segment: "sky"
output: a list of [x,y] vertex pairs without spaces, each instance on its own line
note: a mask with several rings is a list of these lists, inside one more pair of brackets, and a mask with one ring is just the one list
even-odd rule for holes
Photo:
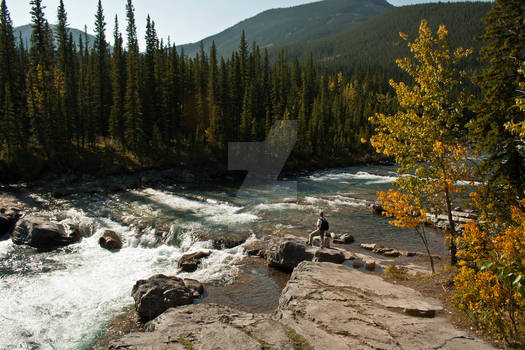
[[[139,40],[139,44],[144,47],[144,38],[146,18],[148,13],[155,22],[158,36],[165,39],[170,38],[172,43],[181,44],[196,42],[204,38],[217,33],[245,19],[253,16],[265,10],[273,8],[294,6],[314,2],[314,0],[175,0],[133,0]],[[88,33],[93,33],[94,21],[98,0],[63,0],[68,16],[69,27],[83,29],[86,24]],[[106,37],[112,43],[115,14],[119,19],[121,32],[125,33],[126,16],[125,5],[127,0],[101,0],[107,26]],[[6,0],[14,26],[18,26],[30,23],[30,0]],[[51,24],[56,23],[56,14],[59,0],[42,0],[43,5],[46,6],[45,13],[46,17]],[[439,2],[436,0],[388,0],[392,5],[399,6],[418,3]]]

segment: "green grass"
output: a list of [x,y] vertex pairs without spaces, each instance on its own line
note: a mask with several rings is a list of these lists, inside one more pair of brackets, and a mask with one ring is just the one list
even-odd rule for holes
[[400,266],[399,267],[394,264],[393,265],[389,265],[384,271],[385,275],[390,278],[396,280],[402,281],[403,280],[407,280],[408,278],[407,268]]
[[194,350],[194,347],[192,342],[182,337],[180,337],[176,340],[182,345],[183,345],[186,350]]
[[285,329],[286,329],[288,337],[293,341],[294,347],[295,350],[300,350],[313,349],[313,348],[306,338],[299,334],[291,327],[285,324],[282,324]]

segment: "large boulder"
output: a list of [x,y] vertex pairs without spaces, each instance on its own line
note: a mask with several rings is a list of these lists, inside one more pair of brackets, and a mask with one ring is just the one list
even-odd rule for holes
[[267,254],[268,266],[279,268],[285,270],[291,270],[303,261],[310,261],[314,258],[316,249],[307,245],[306,243],[293,238],[285,238],[272,241],[270,243]]
[[45,249],[61,247],[77,242],[80,238],[80,232],[77,228],[51,222],[48,218],[33,216],[26,216],[18,221],[12,233],[12,242],[18,245],[27,245],[32,247]]
[[309,349],[403,349],[409,350],[436,349],[489,350],[493,347],[465,331],[455,328],[439,300],[428,298],[413,289],[386,281],[379,276],[362,272],[347,266],[324,263],[302,262],[294,271],[280,298],[279,307],[274,317],[304,337],[303,343],[309,343]]
[[194,291],[187,287],[182,279],[175,277],[171,277],[163,275],[156,275],[146,280],[141,280],[137,281],[132,290],[131,294],[135,301],[135,308],[141,320],[145,322],[152,320],[170,308],[179,306],[193,304]]
[[179,261],[178,266],[182,271],[187,272],[193,272],[197,269],[200,264],[202,259],[207,257],[211,255],[211,251],[209,250],[205,250],[207,251],[200,251],[189,254],[183,255]]
[[120,238],[116,232],[107,229],[99,239],[99,244],[102,248],[110,250],[117,250],[122,248],[122,242]]
[[346,259],[347,261],[345,254],[342,252],[338,250],[330,249],[318,249],[315,253],[315,260],[319,262],[329,262],[337,264],[342,264]]
[[0,211],[0,237],[11,232],[20,216],[20,212],[19,209],[13,208],[1,208]]

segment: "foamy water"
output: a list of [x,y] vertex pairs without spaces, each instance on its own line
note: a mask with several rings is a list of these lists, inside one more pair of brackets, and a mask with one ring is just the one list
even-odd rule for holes
[[[396,240],[400,245],[418,248],[417,238],[410,232],[391,227],[385,220],[372,216],[360,198],[372,198],[378,189],[386,189],[395,178],[391,169],[379,168],[377,174],[371,170],[351,169],[317,173],[307,178],[298,179],[297,196],[292,198],[288,192],[265,187],[249,189],[250,201],[236,198],[236,189],[183,193],[170,187],[141,189],[112,195],[76,196],[59,201],[50,201],[46,196],[32,195],[33,199],[43,204],[38,214],[52,217],[54,221],[79,226],[83,238],[79,243],[50,252],[38,253],[31,249],[13,245],[10,240],[0,241],[0,349],[87,349],[104,330],[109,321],[134,302],[129,293],[135,282],[158,273],[196,279],[202,282],[228,283],[234,280],[239,270],[237,263],[244,258],[242,246],[226,250],[214,250],[210,241],[202,241],[198,237],[234,233],[255,234],[283,232],[306,235],[311,230],[320,209],[327,211],[331,229],[353,233],[357,240]],[[177,265],[181,255],[209,248],[213,253],[192,273],[178,273]],[[99,247],[98,239],[106,230],[116,231],[123,240],[123,249],[117,252],[110,252]],[[442,245],[437,236],[429,239],[436,248]]]

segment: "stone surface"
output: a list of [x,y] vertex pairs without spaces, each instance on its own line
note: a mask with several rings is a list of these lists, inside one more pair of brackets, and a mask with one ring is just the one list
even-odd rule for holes
[[271,241],[268,248],[267,256],[268,266],[274,267],[286,270],[291,270],[304,260],[311,261],[315,255],[316,248],[306,245],[306,243],[295,238],[288,237]]
[[132,290],[131,294],[135,301],[135,308],[139,316],[142,321],[148,321],[153,319],[161,314],[169,308],[178,306],[191,304],[193,302],[194,294],[192,290],[186,286],[183,280],[179,278],[162,275],[156,275],[146,280],[141,280],[137,281]]
[[110,230],[106,230],[99,239],[99,244],[102,248],[110,250],[117,250],[122,248],[122,242],[119,236],[116,232]]
[[369,250],[373,251],[372,250],[376,249],[377,245],[375,244],[360,244],[361,248],[368,250]]
[[0,208],[0,237],[7,234],[11,233],[11,232],[21,215],[21,209],[9,206]]
[[191,290],[194,298],[197,298],[201,296],[204,292],[204,287],[199,281],[191,279],[184,279],[183,282],[185,286],[186,287]]
[[339,264],[343,263],[346,259],[345,254],[340,251],[332,249],[328,249],[324,248],[326,249],[319,249],[315,251],[314,257],[315,261],[322,262],[329,262]]
[[110,343],[110,349],[232,349],[350,349],[364,350],[381,349],[403,349],[408,350],[437,349],[487,350],[493,347],[453,327],[443,311],[439,301],[423,297],[418,291],[384,281],[381,277],[364,273],[345,266],[328,263],[302,262],[295,268],[290,280],[281,295],[278,308],[274,314],[253,314],[214,304],[189,305],[170,309],[145,325],[146,332],[128,334]]
[[211,304],[200,304],[171,309],[146,325],[148,332],[129,334],[116,341],[111,342],[109,348],[115,350],[120,349],[133,350],[152,349],[186,349],[190,348],[197,349],[222,349],[226,350],[235,349],[259,350],[263,348],[268,349],[275,349],[290,350],[294,349],[294,342],[288,337],[288,329],[278,321],[271,319],[268,315],[252,314],[232,309],[226,306]]
[[375,204],[371,204],[369,207],[372,213],[376,215],[382,215],[383,211],[383,207],[378,203],[373,203]]
[[347,233],[339,236],[337,235],[332,236],[333,240],[333,243],[338,244],[350,244],[354,242],[355,241],[354,237],[350,234]]
[[294,271],[289,282],[281,295],[279,307],[275,317],[304,336],[315,349],[457,349],[456,345],[461,345],[461,350],[475,350],[494,349],[490,345],[471,337],[467,333],[454,328],[443,312],[439,301],[423,297],[419,292],[403,286],[395,285],[385,281],[379,276],[367,274],[343,265],[303,262]]
[[197,269],[200,264],[202,259],[207,257],[211,255],[211,251],[209,250],[205,250],[207,251],[200,251],[189,254],[183,255],[179,261],[178,266],[182,271],[187,272],[193,272]]
[[27,245],[32,247],[45,249],[61,247],[77,242],[80,238],[79,230],[76,228],[51,222],[48,218],[33,216],[27,216],[20,219],[15,226],[12,233],[12,242],[18,245]]

